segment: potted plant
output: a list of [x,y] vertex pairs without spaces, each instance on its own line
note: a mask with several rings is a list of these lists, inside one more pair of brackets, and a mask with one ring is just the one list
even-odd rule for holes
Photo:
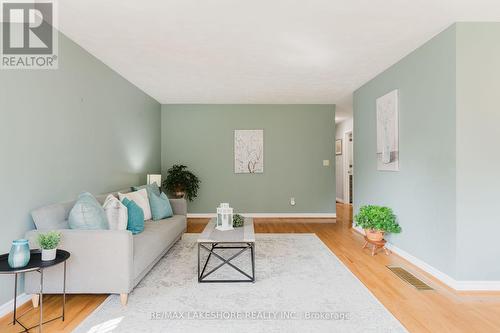
[[363,228],[368,239],[374,241],[381,241],[384,237],[384,233],[397,233],[401,232],[401,228],[396,221],[396,217],[391,208],[372,205],[361,206],[358,214],[354,218],[356,226]]
[[60,232],[52,231],[47,233],[42,233],[38,235],[38,242],[40,246],[42,254],[42,261],[50,261],[55,259],[56,255],[57,247],[59,244],[61,237]]
[[233,217],[233,227],[242,227],[244,224],[244,218],[243,216],[239,214],[235,214]]
[[197,192],[199,188],[200,181],[196,175],[189,171],[185,165],[173,165],[167,172],[167,178],[163,181],[162,186],[164,188],[171,194],[178,198],[184,197],[190,201],[197,197]]

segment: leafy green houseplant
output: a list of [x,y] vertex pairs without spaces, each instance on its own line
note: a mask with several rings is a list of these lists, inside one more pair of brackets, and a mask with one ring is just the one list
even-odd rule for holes
[[367,238],[374,241],[380,241],[384,238],[384,233],[397,233],[401,232],[401,227],[396,221],[396,217],[391,208],[380,206],[371,205],[361,206],[358,214],[354,215],[354,219],[356,226],[363,228],[365,231]]
[[167,172],[167,177],[162,183],[162,187],[166,189],[167,192],[173,195],[178,198],[184,197],[190,201],[197,197],[197,192],[199,188],[200,181],[199,178],[187,169],[187,166],[183,165],[173,165]]
[[60,242],[61,236],[60,232],[52,231],[47,233],[40,233],[38,236],[38,242],[42,251],[42,261],[47,261],[54,260],[56,256],[57,248]]

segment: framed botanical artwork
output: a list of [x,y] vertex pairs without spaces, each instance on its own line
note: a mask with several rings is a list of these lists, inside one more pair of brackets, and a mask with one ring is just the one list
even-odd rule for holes
[[335,142],[335,151],[336,155],[342,155],[342,139],[337,139]]
[[263,134],[263,129],[257,130],[234,130],[234,165],[235,173],[263,173],[264,169]]
[[394,90],[376,99],[376,106],[377,154],[377,169],[385,171],[399,171],[399,124],[398,119],[399,115],[398,90]]

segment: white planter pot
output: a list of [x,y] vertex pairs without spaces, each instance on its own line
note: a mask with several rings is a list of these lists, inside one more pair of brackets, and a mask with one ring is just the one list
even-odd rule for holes
[[51,250],[42,249],[42,261],[50,261],[55,259],[56,257],[56,253],[57,249],[49,249]]

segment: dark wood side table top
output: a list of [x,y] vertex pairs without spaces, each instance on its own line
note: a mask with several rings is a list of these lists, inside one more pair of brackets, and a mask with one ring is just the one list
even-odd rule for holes
[[15,268],[11,268],[8,263],[8,253],[0,255],[0,274],[13,274],[34,271],[46,268],[57,265],[65,261],[70,258],[70,253],[64,250],[58,249],[56,253],[56,259],[49,261],[41,261],[41,250],[35,249],[37,250],[30,250],[30,259],[27,265],[23,267]]

